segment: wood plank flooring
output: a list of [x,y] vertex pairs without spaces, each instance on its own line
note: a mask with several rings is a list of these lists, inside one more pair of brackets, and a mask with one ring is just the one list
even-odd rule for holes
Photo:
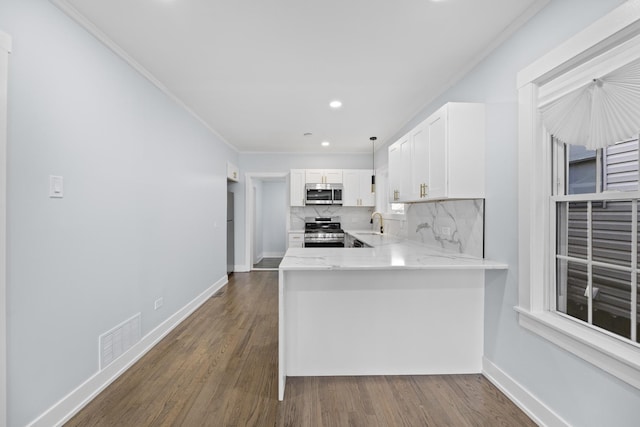
[[285,402],[277,402],[277,272],[233,273],[228,285],[206,303],[65,425],[74,426],[367,426],[536,426],[531,420],[481,375],[288,378]]

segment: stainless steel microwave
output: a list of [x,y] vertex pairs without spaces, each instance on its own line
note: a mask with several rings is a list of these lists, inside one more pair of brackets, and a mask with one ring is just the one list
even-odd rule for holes
[[305,201],[305,205],[327,205],[331,204],[336,205],[342,205],[342,198],[343,188],[342,184],[306,184],[305,188],[306,192]]

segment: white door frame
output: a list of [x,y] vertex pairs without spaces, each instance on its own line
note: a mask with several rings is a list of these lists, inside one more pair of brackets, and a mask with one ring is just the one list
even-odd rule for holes
[[251,271],[252,267],[253,253],[253,238],[252,234],[253,230],[255,208],[254,203],[253,190],[254,180],[267,179],[273,179],[277,178],[284,179],[286,183],[289,172],[276,172],[274,173],[246,173],[245,176],[245,265],[242,271]]
[[6,309],[7,254],[6,250],[7,228],[6,224],[7,212],[6,190],[7,178],[7,105],[8,60],[11,49],[12,40],[9,35],[0,31],[0,170],[4,171],[0,175],[0,427],[6,427],[7,423],[7,354],[6,331],[7,322]]

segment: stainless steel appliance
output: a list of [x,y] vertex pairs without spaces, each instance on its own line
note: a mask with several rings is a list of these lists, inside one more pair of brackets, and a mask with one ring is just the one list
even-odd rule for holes
[[306,194],[305,199],[305,204],[308,205],[320,204],[325,205],[329,204],[338,205],[342,205],[343,184],[306,184],[305,187]]
[[233,222],[234,214],[234,192],[228,192],[227,195],[227,274],[230,274],[234,269],[234,220]]
[[304,247],[344,247],[345,233],[341,228],[340,219],[339,217],[310,217],[305,219],[305,224]]

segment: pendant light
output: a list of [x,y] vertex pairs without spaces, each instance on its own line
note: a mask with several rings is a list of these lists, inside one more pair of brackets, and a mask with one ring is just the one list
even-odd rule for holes
[[371,186],[371,192],[374,193],[375,191],[375,142],[378,138],[374,136],[369,138],[372,142],[372,167]]

